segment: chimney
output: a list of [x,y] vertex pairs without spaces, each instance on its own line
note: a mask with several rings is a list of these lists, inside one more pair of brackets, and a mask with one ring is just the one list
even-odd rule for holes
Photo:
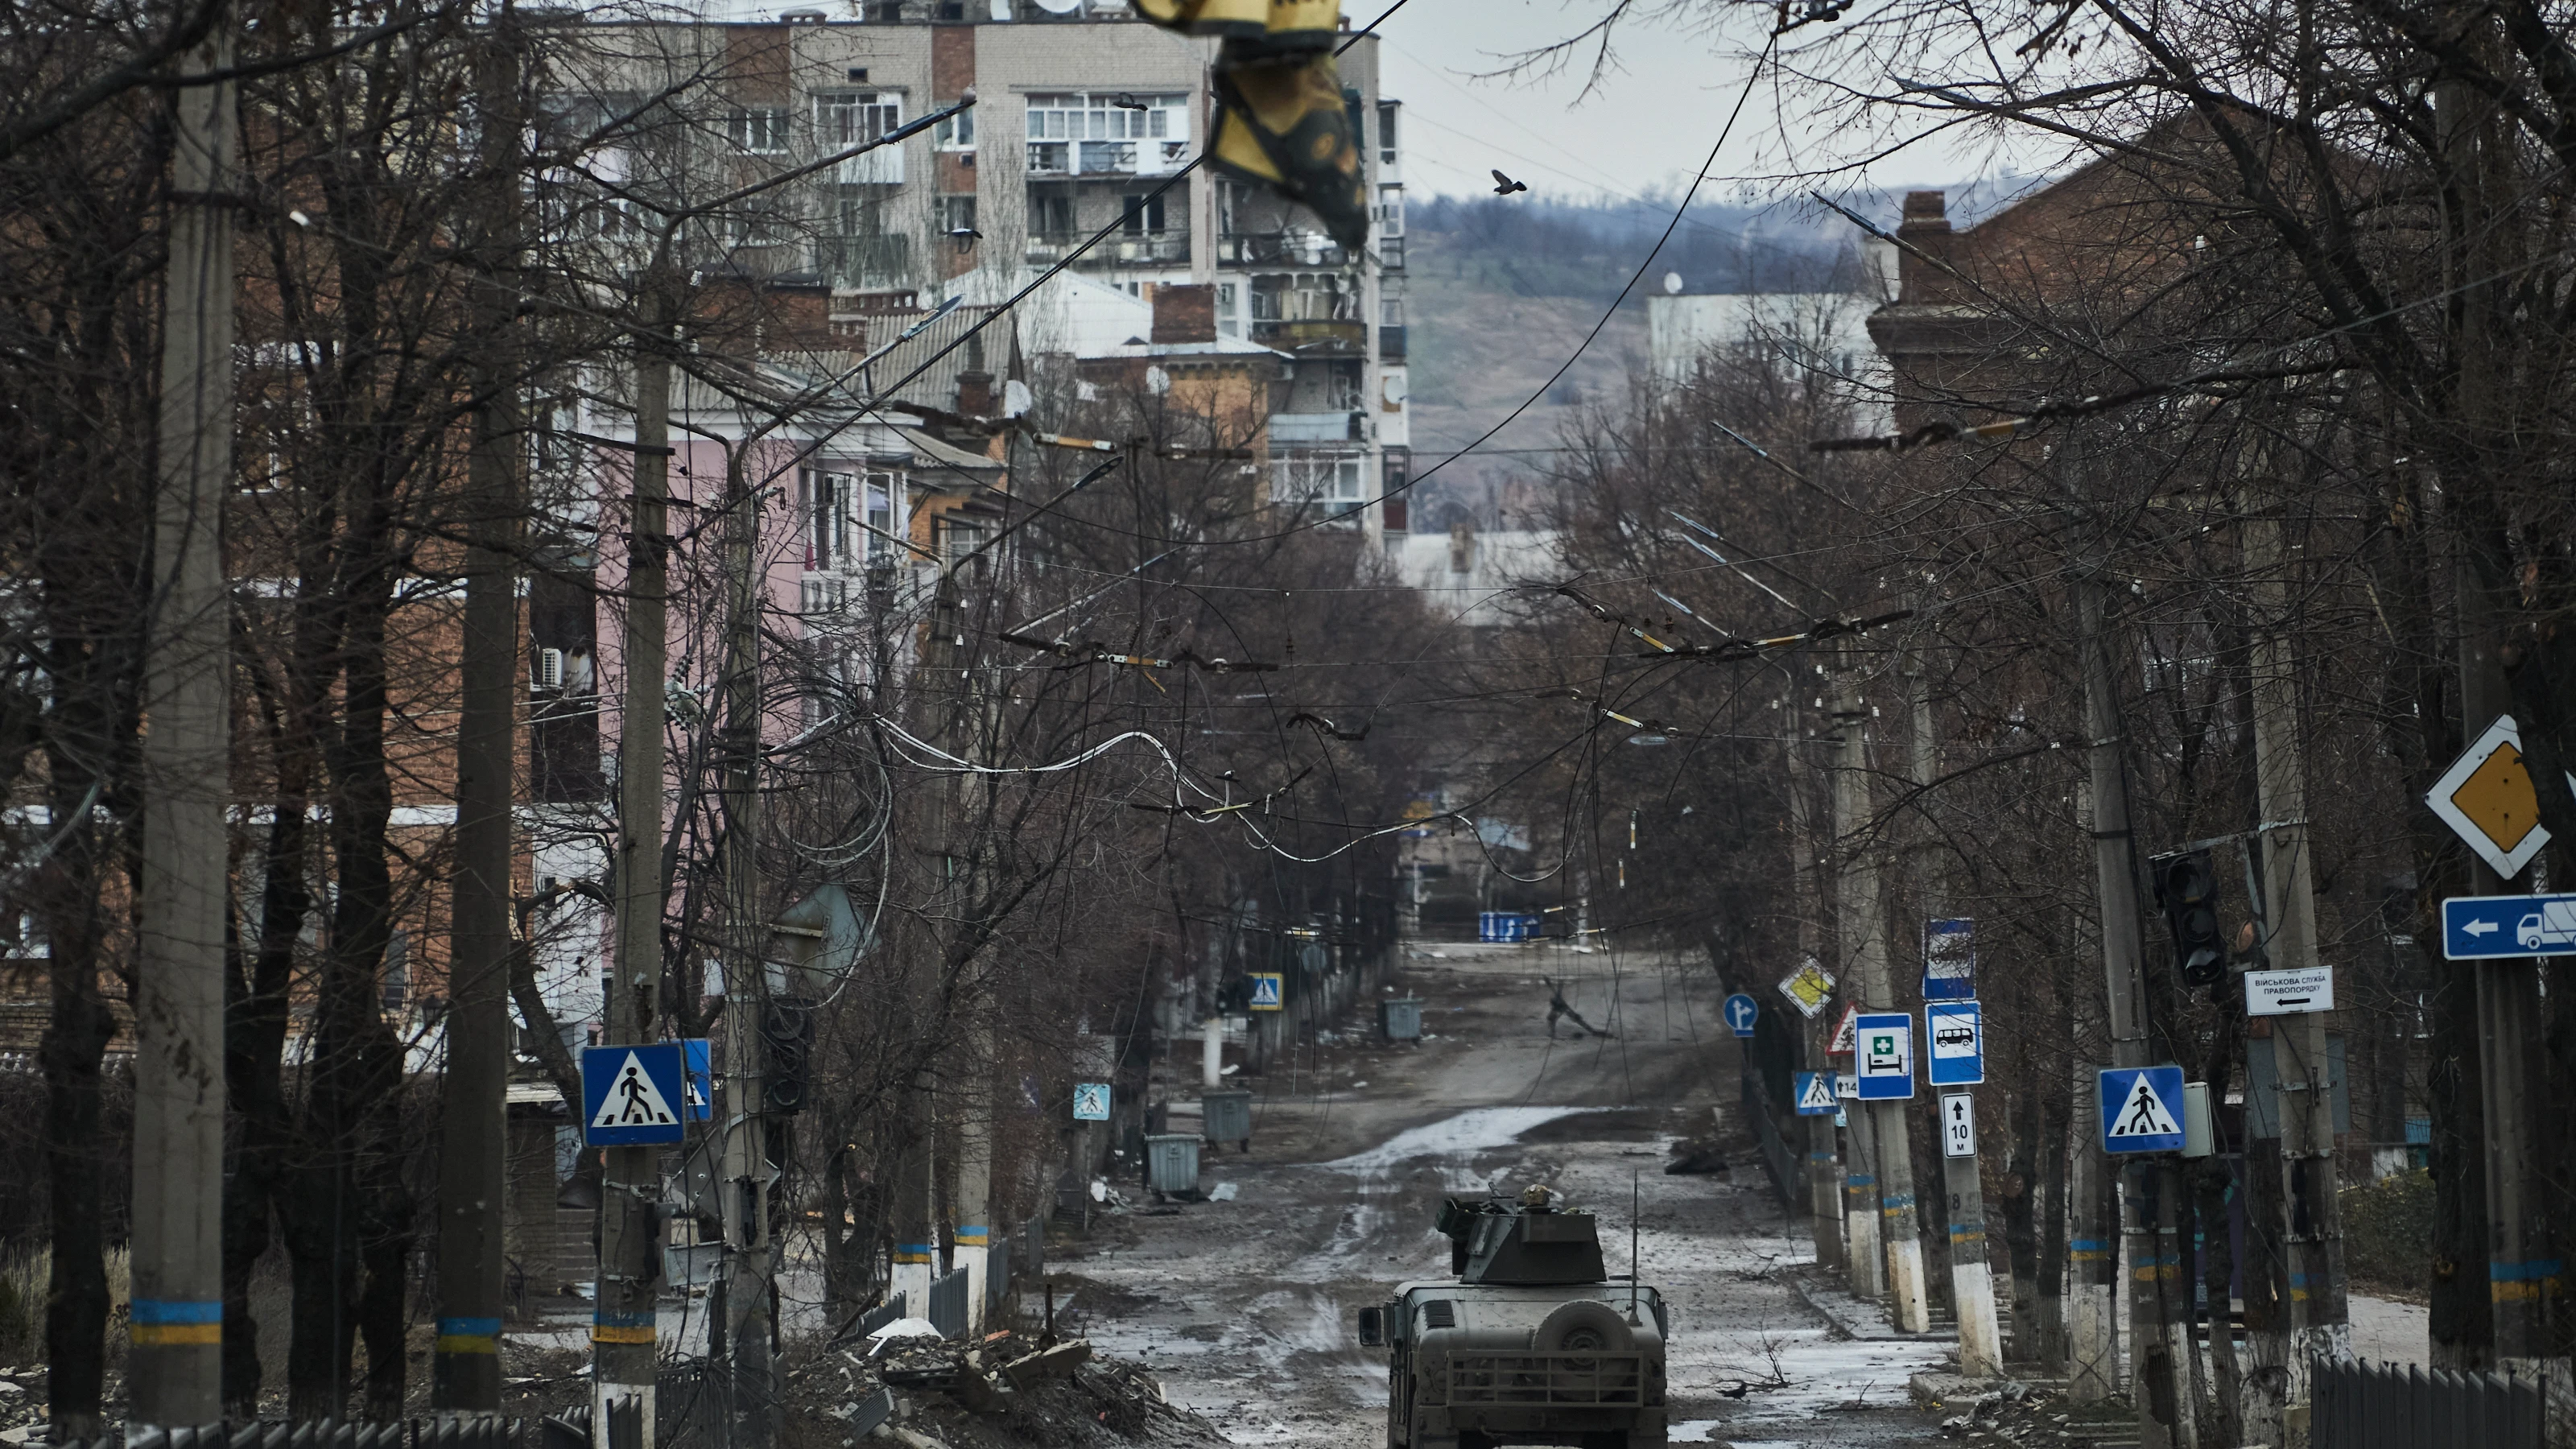
[[1210,284],[1164,284],[1153,290],[1151,342],[1157,344],[1184,343],[1211,343],[1216,341],[1215,288]]
[[970,417],[983,418],[992,416],[995,411],[994,400],[994,377],[989,371],[967,370],[957,374],[957,412]]
[[1904,245],[1898,264],[1899,301],[1911,303],[1951,300],[1957,292],[1956,280],[1927,258],[1952,261],[1954,232],[1946,213],[1946,196],[1941,190],[1907,192],[1897,236]]

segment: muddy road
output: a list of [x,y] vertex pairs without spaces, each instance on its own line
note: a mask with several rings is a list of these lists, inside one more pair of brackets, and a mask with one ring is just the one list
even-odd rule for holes
[[[1383,1355],[1356,1345],[1353,1314],[1399,1279],[1446,1274],[1448,1244],[1431,1229],[1439,1198],[1548,1183],[1598,1214],[1612,1273],[1628,1270],[1633,1189],[1636,1251],[1645,1281],[1662,1287],[1672,1307],[1674,1338],[1668,1370],[1673,1440],[1754,1446],[1938,1443],[1933,1417],[1907,1406],[1907,1374],[1943,1362],[1942,1343],[1841,1339],[1793,1290],[1813,1250],[1779,1209],[1732,1109],[1738,1057],[1705,978],[1546,946],[1418,946],[1406,959],[1401,989],[1424,999],[1427,1039],[1418,1047],[1377,1043],[1358,1017],[1257,1079],[1252,1151],[1209,1151],[1201,1184],[1224,1200],[1155,1206],[1124,1182],[1131,1209],[1096,1220],[1089,1244],[1053,1265],[1078,1284],[1066,1308],[1106,1351],[1152,1363],[1173,1399],[1207,1416],[1238,1444],[1365,1446],[1385,1440]],[[1712,1136],[1729,1147],[1726,1174],[1666,1176],[1674,1141]],[[1569,1004],[1611,1036],[1548,1035],[1546,977],[1564,983]],[[1172,1102],[1196,1102],[1196,1050],[1167,1067]]]

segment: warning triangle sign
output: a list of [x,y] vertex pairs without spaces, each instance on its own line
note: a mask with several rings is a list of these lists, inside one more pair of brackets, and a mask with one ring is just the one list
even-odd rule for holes
[[1857,1004],[1847,1006],[1826,1050],[1830,1054],[1837,1055],[1854,1053],[1856,1044],[1856,1034]]
[[1832,1109],[1837,1105],[1833,1085],[1833,1074],[1820,1072],[1808,1075],[1798,1106],[1814,1109]]
[[593,1128],[642,1127],[670,1125],[679,1120],[637,1053],[630,1052],[619,1067],[597,1112],[589,1125]]
[[2173,1110],[2156,1092],[2148,1075],[2142,1073],[2136,1077],[2123,1104],[2113,1117],[2105,1135],[2110,1138],[2177,1136],[2183,1131]]

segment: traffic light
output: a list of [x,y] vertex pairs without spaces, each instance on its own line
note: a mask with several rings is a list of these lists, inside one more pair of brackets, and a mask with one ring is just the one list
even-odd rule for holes
[[763,1071],[767,1109],[773,1114],[788,1115],[801,1112],[806,1104],[809,1088],[814,1027],[811,1002],[800,998],[776,997],[768,1003],[760,1028],[767,1056]]
[[2152,863],[2158,900],[2174,942],[2176,965],[2184,980],[2194,986],[2216,985],[2225,975],[2227,956],[2217,917],[2217,884],[2208,850],[2203,849],[2157,857]]

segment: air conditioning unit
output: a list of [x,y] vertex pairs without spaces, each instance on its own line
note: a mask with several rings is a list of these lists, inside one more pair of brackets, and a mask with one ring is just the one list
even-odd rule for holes
[[564,681],[564,650],[548,647],[536,650],[532,684],[539,690],[558,691],[562,689]]

